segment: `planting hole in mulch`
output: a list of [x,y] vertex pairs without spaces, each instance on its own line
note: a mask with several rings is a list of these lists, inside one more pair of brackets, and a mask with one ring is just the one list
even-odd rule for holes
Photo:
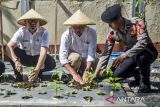
[[47,94],[47,92],[43,91],[45,92],[40,92],[37,94],[43,95]]
[[22,96],[22,99],[29,99],[34,97],[31,95],[25,95],[27,96]]
[[63,99],[65,97],[58,95],[56,97],[56,95],[52,97],[59,99]]
[[94,97],[88,96],[84,96],[86,97],[82,97],[86,100],[84,101],[91,102],[92,102],[93,98]]

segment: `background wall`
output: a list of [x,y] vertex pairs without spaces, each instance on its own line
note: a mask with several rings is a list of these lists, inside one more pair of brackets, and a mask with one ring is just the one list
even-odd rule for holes
[[[64,21],[68,19],[71,15],[79,9],[80,9],[91,18],[96,21],[97,24],[94,26],[90,26],[97,30],[98,38],[98,42],[99,44],[104,43],[106,38],[106,34],[108,30],[108,25],[102,22],[100,17],[102,12],[106,9],[105,8],[116,3],[120,3],[122,6],[122,13],[124,17],[129,18],[131,17],[132,9],[132,0],[59,0],[58,3],[58,22],[57,20],[58,28],[58,32],[57,37],[58,35],[58,40],[57,42],[59,43],[61,35],[67,28],[67,27],[63,25]],[[21,15],[21,8],[20,1],[18,0],[11,0],[13,1],[3,2],[3,24],[4,40],[6,44],[10,39],[16,30],[20,27],[16,22],[16,21]],[[160,40],[160,12],[160,8],[159,10],[160,4],[160,0],[148,0],[148,3],[146,7],[146,17],[148,29],[150,35],[154,43],[155,42],[159,42]],[[51,35],[50,40],[50,42],[51,46],[54,42],[54,30],[55,22],[54,24],[55,16],[55,0],[30,0],[30,7],[34,9],[48,20],[48,24],[45,26],[49,31]]]

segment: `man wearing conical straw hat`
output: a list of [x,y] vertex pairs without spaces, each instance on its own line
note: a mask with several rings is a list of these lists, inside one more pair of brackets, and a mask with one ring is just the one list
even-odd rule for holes
[[7,45],[6,52],[9,57],[16,76],[16,80],[19,81],[23,81],[22,69],[22,65],[27,66],[31,66],[35,67],[33,71],[29,77],[29,81],[37,81],[38,78],[42,78],[42,72],[47,71],[54,69],[56,65],[54,59],[46,53],[49,47],[49,34],[47,30],[43,27],[41,27],[47,23],[47,22],[45,18],[44,18],[34,10],[32,9],[31,9],[17,20],[17,23],[23,26],[24,27],[20,27],[16,33],[14,34],[12,38]]
[[95,59],[96,49],[96,41],[97,43],[96,37],[97,39],[96,31],[93,29],[87,26],[88,25],[95,25],[94,21],[89,18],[83,13],[79,10],[73,14],[68,20],[64,22],[64,25],[68,26],[72,26],[64,32],[61,38],[60,49],[59,55],[61,64],[63,65],[72,76],[75,81],[80,83],[81,84],[85,84],[83,83],[88,82],[87,77],[87,70],[88,72],[91,68],[92,69]]

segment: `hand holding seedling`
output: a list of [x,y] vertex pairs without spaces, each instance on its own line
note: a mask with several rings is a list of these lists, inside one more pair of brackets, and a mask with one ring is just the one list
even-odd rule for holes
[[29,81],[34,82],[35,82],[39,79],[38,78],[39,71],[35,70],[34,69],[31,73],[31,75],[29,77]]
[[73,75],[73,79],[77,82],[81,84],[85,84],[84,83],[81,77],[79,76],[81,75],[75,74]]
[[15,62],[15,67],[18,72],[22,73],[23,71],[22,64],[18,61]]
[[89,83],[87,72],[88,71],[84,71],[82,79],[83,79],[84,83]]
[[93,79],[97,76],[94,75],[92,70],[88,70],[90,71],[85,71],[83,75],[83,81],[87,84],[88,83],[92,83]]

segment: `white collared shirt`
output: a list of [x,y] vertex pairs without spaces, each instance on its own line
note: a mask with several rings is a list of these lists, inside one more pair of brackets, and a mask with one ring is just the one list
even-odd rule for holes
[[30,33],[26,27],[22,27],[18,29],[18,30],[13,36],[11,40],[13,42],[17,44],[17,46],[18,46],[23,50],[25,50],[26,54],[29,55],[33,56],[41,54],[40,53],[40,48],[43,47],[49,47],[49,35],[48,31],[44,28],[43,27],[39,27],[36,32],[32,34],[33,33]]
[[83,58],[87,58],[87,61],[93,61],[95,60],[96,50],[97,37],[96,32],[94,29],[88,27],[87,26],[84,30],[81,36],[80,37],[74,33],[74,31],[72,27],[68,29],[63,33],[63,34],[61,38],[60,48],[59,55],[61,64],[63,65],[70,62],[68,60],[68,55],[72,52],[74,52],[79,53],[82,57]]

